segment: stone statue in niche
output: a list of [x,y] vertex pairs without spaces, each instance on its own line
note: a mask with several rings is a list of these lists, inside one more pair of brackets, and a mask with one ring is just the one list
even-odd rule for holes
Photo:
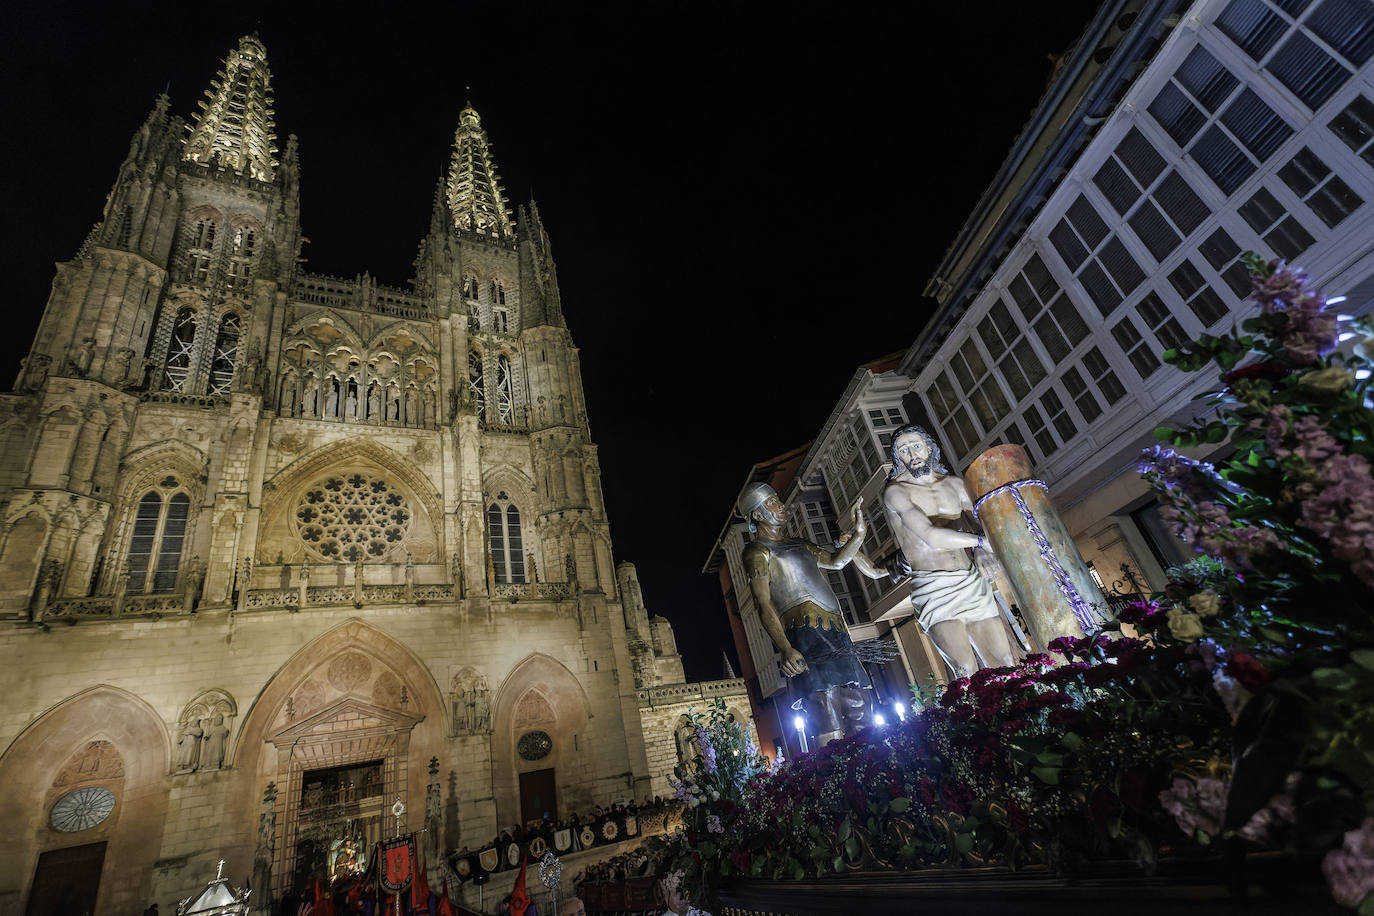
[[184,725],[178,738],[177,749],[176,772],[181,773],[195,772],[199,764],[203,730],[198,721],[192,720]]
[[184,608],[186,612],[191,613],[195,611],[199,603],[205,573],[198,556],[193,558],[186,573],[184,588]]
[[128,379],[135,351],[126,347],[118,350],[111,363],[111,367],[107,377],[112,385],[119,386],[125,384]]
[[895,431],[892,441],[892,470],[883,492],[884,509],[905,560],[912,601],[919,622],[957,678],[968,676],[981,667],[1013,665],[1017,656],[988,580],[996,577],[996,561],[987,549],[982,535],[959,529],[973,508],[963,481],[941,463],[939,446],[926,429],[910,424]]
[[201,757],[201,769],[218,769],[222,767],[227,748],[227,742],[229,730],[225,724],[224,715],[217,712],[212,719],[208,720],[209,726],[204,729],[203,746]]
[[490,706],[488,692],[484,684],[479,682],[474,689],[473,706],[472,731],[477,734],[482,734],[490,731]]
[[745,488],[736,507],[756,536],[743,552],[743,562],[763,625],[782,656],[782,671],[789,679],[795,701],[805,709],[821,745],[855,732],[867,723],[869,701],[863,688],[870,684],[855,651],[837,599],[823,570],[839,570],[857,557],[866,529],[858,504],[854,510],[855,526],[843,535],[836,550],[785,535],[787,508],[771,486],[757,481]]
[[86,337],[74,350],[69,360],[68,370],[80,377],[85,377],[89,371],[93,360],[95,344],[95,337]]
[[50,356],[40,353],[36,353],[23,361],[23,381],[21,387],[25,390],[32,391],[40,389],[48,377],[52,360]]

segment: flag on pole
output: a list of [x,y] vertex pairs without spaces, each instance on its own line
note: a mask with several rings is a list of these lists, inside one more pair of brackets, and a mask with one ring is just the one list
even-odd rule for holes
[[524,916],[531,903],[531,899],[526,889],[526,859],[522,857],[520,863],[520,872],[511,894],[510,907],[511,916]]

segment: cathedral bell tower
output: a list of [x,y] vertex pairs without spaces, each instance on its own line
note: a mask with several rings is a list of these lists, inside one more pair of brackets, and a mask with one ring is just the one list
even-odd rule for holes
[[[98,561],[124,533],[108,530],[118,468],[140,409],[160,404],[209,407],[228,400],[243,417],[256,416],[265,379],[266,334],[279,292],[295,272],[300,248],[298,159],[293,136],[281,161],[276,158],[270,70],[261,40],[245,35],[229,52],[192,125],[168,115],[169,99],[163,94],[134,135],[98,222],[72,260],[59,263],[47,307],[14,388],[25,400],[18,422],[26,428],[7,437],[5,461],[9,512],[20,514],[21,537],[7,539],[3,560],[17,564],[0,573],[0,604],[12,610],[55,597],[107,592],[128,583],[135,591],[149,590],[154,568],[113,568]],[[240,502],[246,482],[225,479],[214,499]],[[219,585],[233,572],[228,568],[198,571]],[[181,580],[184,564],[161,574]]]

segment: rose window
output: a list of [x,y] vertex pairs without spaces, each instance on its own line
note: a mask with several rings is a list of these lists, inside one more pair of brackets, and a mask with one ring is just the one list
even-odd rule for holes
[[299,501],[295,516],[297,533],[310,552],[327,561],[352,562],[359,560],[379,560],[403,543],[413,514],[404,497],[383,479],[359,473],[349,475],[330,477],[307,489]]

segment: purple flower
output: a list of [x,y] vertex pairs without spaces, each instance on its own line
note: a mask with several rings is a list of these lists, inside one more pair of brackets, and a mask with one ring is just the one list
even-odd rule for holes
[[1303,271],[1285,266],[1280,262],[1271,262],[1272,272],[1267,276],[1256,276],[1252,278],[1252,291],[1249,297],[1257,302],[1265,314],[1272,313],[1280,307],[1293,302],[1303,293],[1307,284],[1307,275]]
[[722,833],[724,830],[719,816],[715,814],[710,814],[707,819],[707,831],[711,833]]
[[1183,777],[1175,777],[1171,788],[1161,791],[1159,795],[1160,801],[1166,812],[1174,816],[1179,828],[1191,838],[1197,830],[1209,835],[1215,835],[1220,831],[1223,822],[1229,786],[1225,781],[1211,778],[1199,779],[1196,784]]
[[702,756],[703,769],[706,774],[714,774],[717,769],[717,753],[708,731],[703,727],[698,727],[695,735],[697,744]]
[[1347,832],[1341,849],[1329,852],[1323,860],[1322,869],[1328,881],[1333,897],[1338,904],[1353,908],[1358,906],[1374,889],[1374,818],[1366,818],[1360,828]]
[[1374,585],[1374,483],[1367,460],[1360,455],[1337,455],[1324,462],[1318,470],[1318,478],[1325,487],[1304,500],[1302,507],[1303,525],[1329,541],[1335,556],[1349,563],[1357,576],[1369,584]]

